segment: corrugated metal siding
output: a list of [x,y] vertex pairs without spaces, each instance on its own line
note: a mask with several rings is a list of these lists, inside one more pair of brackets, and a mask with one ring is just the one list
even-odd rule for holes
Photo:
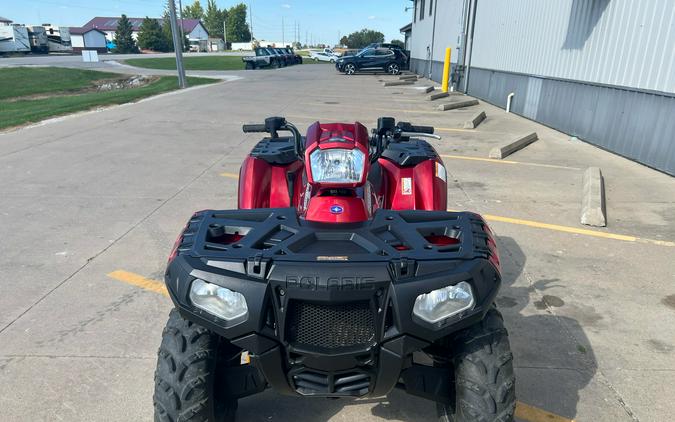
[[[675,93],[675,1],[671,0],[510,0],[478,0],[471,66],[548,77],[589,82],[671,93]],[[437,22],[437,36],[452,40],[455,31],[440,30]],[[455,6],[458,14],[462,8]]]
[[505,108],[506,97],[511,91],[516,93],[512,105],[513,112],[527,117],[596,145],[675,176],[675,97],[562,80],[544,79],[526,75],[474,68],[469,81],[469,94]]
[[[417,17],[415,22],[413,22],[411,44],[411,57],[420,60],[428,60],[427,51],[427,47],[431,48],[432,38],[432,32],[434,20],[434,14],[436,19],[436,35],[434,41],[433,56],[433,60],[440,61],[444,61],[445,47],[451,47],[452,51],[451,62],[456,63],[458,58],[460,37],[462,32],[462,8],[465,0],[425,0],[425,16],[423,20],[419,20],[419,10],[417,9]],[[428,16],[429,1],[434,1],[435,8],[432,16]],[[417,0],[418,9],[421,1]]]

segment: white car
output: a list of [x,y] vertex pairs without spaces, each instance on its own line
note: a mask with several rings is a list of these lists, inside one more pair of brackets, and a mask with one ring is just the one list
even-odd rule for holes
[[311,53],[310,51],[310,59],[311,59],[315,61],[324,61],[332,63],[335,63],[339,57],[337,55],[324,52],[316,52],[312,51]]

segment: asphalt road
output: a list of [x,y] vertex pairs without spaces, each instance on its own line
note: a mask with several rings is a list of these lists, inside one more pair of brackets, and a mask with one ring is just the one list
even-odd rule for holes
[[[439,112],[420,94],[406,87],[384,88],[378,80],[388,77],[369,75],[339,76],[331,66],[309,65],[269,71],[231,72],[243,78],[57,121],[0,135],[0,333],[0,421],[66,420],[70,421],[151,420],[155,354],[171,303],[147,282],[143,288],[107,275],[120,269],[150,280],[161,280],[167,255],[179,230],[195,209],[235,207],[237,167],[259,136],[240,133],[241,123],[258,122],[271,115],[284,115],[303,130],[313,121],[361,121],[371,128],[381,114],[437,127],[444,140],[434,142],[448,169],[449,208],[473,210],[485,214],[497,236],[504,268],[504,285],[497,301],[504,314],[515,357],[520,420],[532,421],[663,421],[673,419],[675,347],[675,179],[565,136],[555,131],[486,104],[459,111]],[[240,401],[240,421],[357,421],[433,421],[435,404],[397,392],[383,398],[352,401],[308,400],[284,397],[270,391]],[[579,225],[582,170],[591,165],[601,166],[605,177],[608,201],[608,228],[595,230]],[[485,159],[493,145],[535,129],[541,139],[503,162]],[[461,130],[464,120],[482,108],[489,117],[477,130]]]

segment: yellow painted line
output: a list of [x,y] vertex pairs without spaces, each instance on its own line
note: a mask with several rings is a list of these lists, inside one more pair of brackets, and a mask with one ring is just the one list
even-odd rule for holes
[[574,420],[563,417],[532,406],[517,401],[515,413],[514,417],[530,422],[574,422]]
[[481,214],[486,220],[526,226],[563,232],[602,238],[632,242],[651,244],[660,246],[675,247],[675,242],[636,237],[637,236],[624,235],[594,230],[584,229],[573,227],[546,223],[528,220],[499,216],[487,214]]
[[507,160],[495,159],[479,157],[465,156],[453,155],[447,155],[441,154],[442,158],[456,159],[465,160],[487,162],[497,164],[511,164],[532,166],[550,168],[562,169],[577,170],[581,170],[580,168],[557,165],[538,163],[533,163]]
[[224,173],[220,173],[220,176],[236,179],[240,178],[239,177],[239,175],[235,173],[223,172]]
[[122,270],[117,270],[107,274],[107,276],[116,280],[150,291],[161,294],[168,297],[168,292],[164,283],[156,280],[146,278],[140,275]]

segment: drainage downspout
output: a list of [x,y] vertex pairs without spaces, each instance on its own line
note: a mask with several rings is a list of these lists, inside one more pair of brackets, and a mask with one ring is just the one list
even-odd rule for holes
[[470,26],[468,43],[468,47],[465,53],[468,58],[465,71],[466,75],[465,80],[464,93],[468,93],[469,85],[470,71],[472,54],[473,44],[473,38],[475,27],[477,0],[471,0],[472,6],[470,11],[471,15],[470,22]]
[[[434,45],[435,39],[435,35],[436,19],[437,13],[438,1],[436,0],[434,6],[434,12],[433,10],[434,15],[432,29],[432,37],[430,49],[429,62],[429,68],[428,79],[432,79],[433,57]],[[423,11],[424,14],[427,11]],[[432,1],[434,0],[429,0]]]
[[511,108],[512,100],[515,94],[516,93],[512,92],[507,96],[506,111],[506,113],[510,113]]
[[457,65],[456,72],[459,73],[458,82],[458,89],[462,91],[462,85],[465,79],[463,74],[457,70],[461,66],[462,69],[465,69],[466,65],[466,53],[468,34],[469,26],[470,4],[471,0],[464,0],[462,6],[462,25],[461,44],[459,47],[459,53]]

